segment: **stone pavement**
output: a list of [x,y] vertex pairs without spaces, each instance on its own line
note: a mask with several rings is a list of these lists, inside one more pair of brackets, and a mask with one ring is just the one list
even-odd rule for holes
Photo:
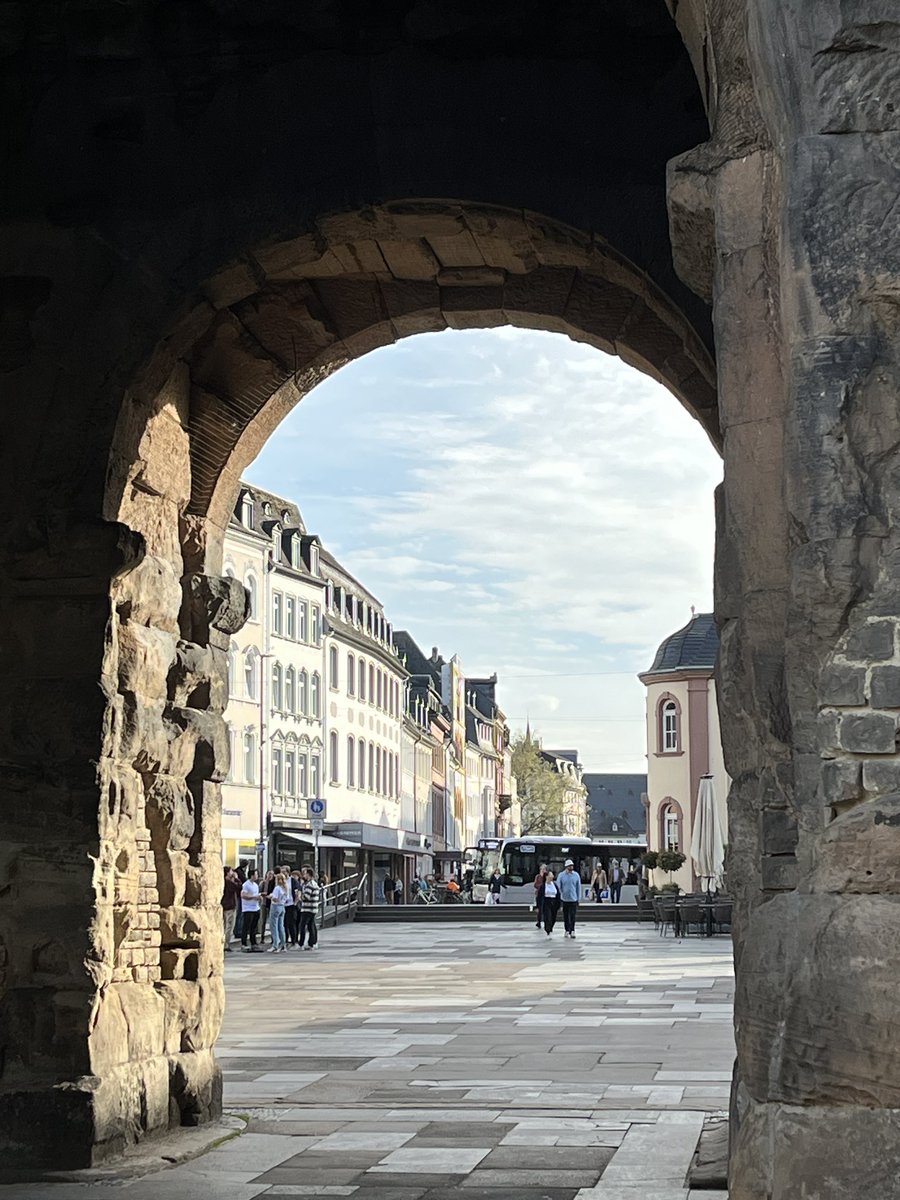
[[356,1200],[712,1200],[725,1193],[688,1191],[684,1180],[707,1113],[725,1110],[733,1056],[731,943],[726,939],[661,939],[648,926],[594,925],[583,928],[574,942],[519,925],[349,926],[325,932],[317,952],[228,956],[228,1012],[218,1051],[225,1073],[225,1106],[249,1118],[247,1132],[192,1162],[138,1180],[103,1183],[0,1187],[0,1199],[120,1196],[126,1200],[248,1200],[261,1196],[352,1196]]

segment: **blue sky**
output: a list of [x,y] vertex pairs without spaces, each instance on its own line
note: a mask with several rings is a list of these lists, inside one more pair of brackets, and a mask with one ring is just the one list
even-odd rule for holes
[[659,640],[688,621],[692,604],[706,612],[712,604],[713,489],[721,477],[721,462],[701,428],[665,389],[615,358],[556,334],[505,328],[419,335],[356,360],[317,387],[289,415],[245,474],[248,479],[298,503],[308,526],[382,602],[394,627],[408,629],[427,653],[435,644],[446,658],[457,652],[468,675],[499,673],[499,699],[514,729],[529,719],[547,747],[575,747],[589,771],[645,770],[644,691],[635,674],[648,666]]

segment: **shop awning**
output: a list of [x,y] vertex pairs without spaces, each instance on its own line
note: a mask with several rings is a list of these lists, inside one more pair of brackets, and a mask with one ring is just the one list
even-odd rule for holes
[[[331,835],[321,834],[318,840],[319,848],[350,850],[362,848],[360,843],[338,838]],[[315,846],[315,840],[312,834],[300,834],[281,829],[273,832],[278,836],[289,838],[310,846]]]

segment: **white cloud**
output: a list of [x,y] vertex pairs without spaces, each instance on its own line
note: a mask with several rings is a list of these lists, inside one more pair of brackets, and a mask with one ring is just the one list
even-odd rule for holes
[[[503,706],[513,716],[554,717],[543,731],[546,744],[571,744],[597,769],[640,769],[643,759],[643,688],[631,673],[646,666],[657,642],[688,619],[690,604],[710,608],[714,490],[722,468],[703,431],[664,389],[619,361],[559,336],[507,329],[423,336],[371,354],[324,382],[288,419],[282,453],[277,434],[250,473],[251,477],[295,498],[327,545],[339,544],[347,565],[383,601],[394,624],[407,627],[425,645],[459,652],[468,671],[500,671]],[[502,663],[511,675],[563,671],[568,677],[541,680],[503,680]],[[578,678],[578,672],[627,670],[627,675]],[[297,453],[304,444],[316,444],[316,455]]]

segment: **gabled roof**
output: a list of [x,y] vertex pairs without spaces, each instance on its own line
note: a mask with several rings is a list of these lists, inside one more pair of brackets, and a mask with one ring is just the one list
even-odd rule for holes
[[650,669],[642,674],[642,679],[649,675],[675,673],[682,671],[712,671],[715,666],[719,644],[718,630],[712,613],[701,613],[693,616],[686,625],[665,639],[660,645]]
[[589,773],[584,773],[582,781],[588,789],[588,804],[590,808],[590,828],[592,834],[612,834],[611,823],[627,823],[629,830],[621,829],[617,833],[645,833],[646,811],[642,802],[642,796],[647,790],[647,775],[638,773]]

